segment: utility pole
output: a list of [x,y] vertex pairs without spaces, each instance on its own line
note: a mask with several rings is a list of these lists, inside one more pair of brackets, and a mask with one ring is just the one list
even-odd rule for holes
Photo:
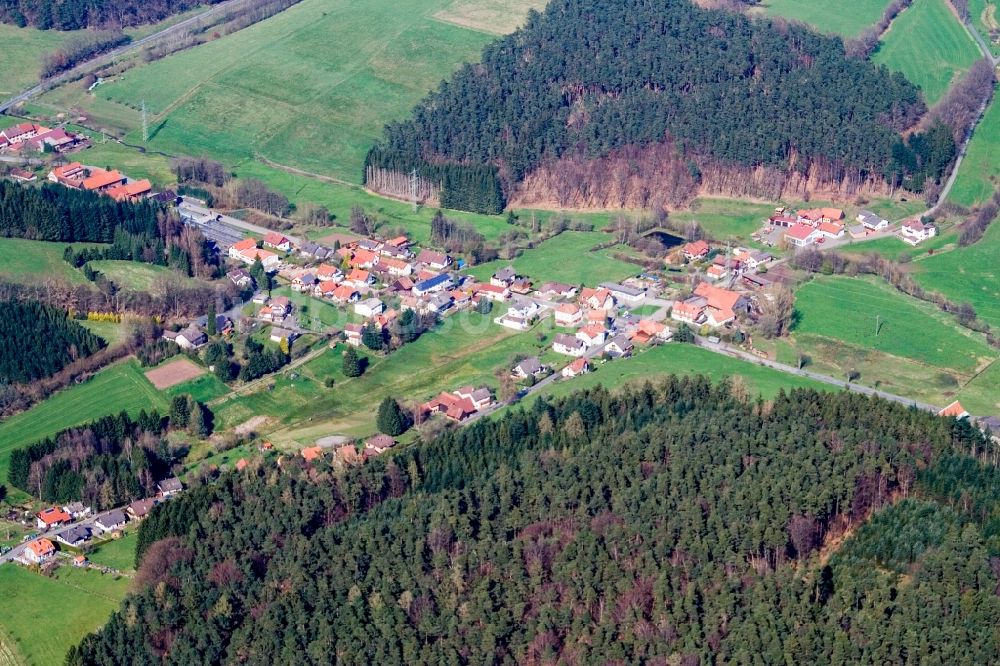
[[417,212],[418,208],[419,175],[415,168],[411,171],[410,178],[410,194],[413,213]]
[[148,123],[147,112],[145,102],[143,98],[141,107],[142,123],[142,132],[143,142],[146,143],[148,142]]
[[880,315],[876,314],[875,335],[877,337],[879,333],[880,323]]

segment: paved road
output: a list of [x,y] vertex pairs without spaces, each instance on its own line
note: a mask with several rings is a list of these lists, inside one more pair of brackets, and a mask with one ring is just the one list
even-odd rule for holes
[[82,75],[96,66],[104,65],[123,55],[138,49],[172,33],[182,32],[187,28],[210,16],[228,10],[231,6],[243,4],[244,0],[228,0],[207,9],[207,10],[157,32],[123,46],[90,59],[71,69],[44,80],[38,84],[0,103],[0,113],[4,113],[10,108],[68,80],[72,80]]
[[[272,229],[252,224],[227,215],[221,214],[211,209],[201,205],[188,198],[182,197],[182,201],[178,207],[181,210],[197,215],[211,217],[221,216],[221,223],[254,233],[263,235],[273,231]],[[302,245],[302,239],[283,232],[281,233],[295,245]]]
[[[36,531],[39,537],[44,537],[49,539],[55,541],[55,534],[59,533],[74,526],[85,526],[92,527],[95,521],[102,516],[106,515],[115,509],[111,509],[103,512],[91,515],[83,519],[68,523],[47,531]],[[30,541],[13,546],[12,550],[0,556],[0,564],[12,561],[19,557]],[[117,509],[124,511],[127,505]]]

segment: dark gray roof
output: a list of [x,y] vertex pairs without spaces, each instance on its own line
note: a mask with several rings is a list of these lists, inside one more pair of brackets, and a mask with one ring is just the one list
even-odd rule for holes
[[99,517],[96,522],[104,526],[110,526],[122,524],[126,522],[126,515],[121,509],[115,509]]
[[606,282],[599,285],[599,286],[608,290],[614,293],[620,293],[629,296],[638,296],[645,293],[643,289],[638,289],[615,283],[610,283]]
[[523,373],[527,375],[532,375],[541,371],[542,367],[538,357],[531,357],[523,360],[514,367],[518,369]]
[[500,270],[495,273],[494,277],[499,280],[507,281],[512,280],[516,277],[516,272],[512,266],[508,266]]
[[488,388],[483,387],[475,390],[472,394],[472,399],[477,402],[487,399],[491,399],[491,394]]
[[570,348],[580,348],[585,344],[574,336],[567,334],[560,333],[555,335],[554,342]]
[[177,492],[183,489],[181,481],[175,477],[171,477],[160,481],[157,485],[158,489],[162,492]]
[[70,544],[74,544],[85,541],[91,537],[92,533],[89,527],[78,525],[62,531],[57,534],[55,538]]

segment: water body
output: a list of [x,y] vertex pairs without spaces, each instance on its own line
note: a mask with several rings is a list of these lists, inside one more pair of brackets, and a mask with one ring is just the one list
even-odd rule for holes
[[644,238],[649,238],[654,239],[664,246],[665,249],[669,249],[685,243],[684,239],[676,235],[660,230],[654,230],[644,234]]

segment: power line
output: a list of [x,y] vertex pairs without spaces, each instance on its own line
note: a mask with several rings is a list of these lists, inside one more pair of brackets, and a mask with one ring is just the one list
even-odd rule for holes
[[143,98],[141,107],[142,123],[142,134],[143,142],[146,143],[148,142],[148,121],[145,101]]

